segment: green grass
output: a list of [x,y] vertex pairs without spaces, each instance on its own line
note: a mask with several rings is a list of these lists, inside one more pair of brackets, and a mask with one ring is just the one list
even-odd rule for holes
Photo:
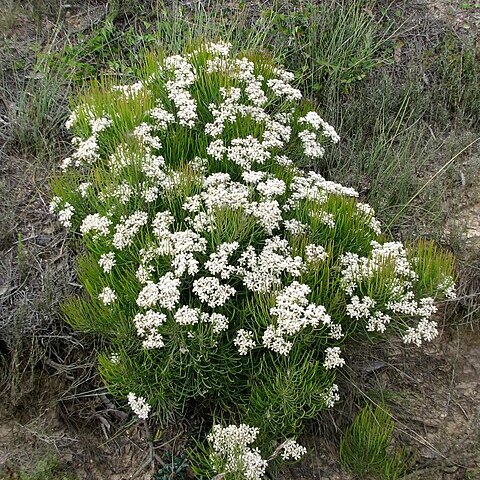
[[37,461],[35,465],[30,468],[22,468],[18,470],[16,469],[0,470],[0,479],[5,480],[17,479],[20,480],[77,480],[78,476],[74,473],[69,472],[62,468],[58,460],[53,454]]

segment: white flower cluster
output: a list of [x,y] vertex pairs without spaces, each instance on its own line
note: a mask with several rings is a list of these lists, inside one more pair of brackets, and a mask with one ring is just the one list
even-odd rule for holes
[[227,302],[229,298],[235,294],[235,290],[233,287],[226,285],[222,285],[216,277],[203,277],[194,281],[192,291],[197,295],[201,302],[205,303],[212,308],[223,305]]
[[92,185],[90,182],[84,182],[79,185],[77,190],[81,195],[84,198],[88,197],[87,196],[88,191]]
[[457,298],[456,290],[456,286],[454,280],[452,276],[445,276],[443,280],[440,283],[437,288],[439,292],[444,294],[447,299],[452,299],[450,300]]
[[50,203],[49,209],[50,213],[56,213],[59,223],[66,229],[72,226],[71,220],[74,214],[74,207],[68,202],[64,202],[62,208],[59,207],[62,203],[62,199],[56,195]]
[[149,308],[157,305],[168,310],[172,310],[180,300],[180,292],[179,288],[180,284],[180,279],[174,277],[173,272],[168,272],[159,279],[158,283],[148,282],[146,286],[141,290],[137,298],[137,306],[144,308]]
[[133,135],[139,139],[141,143],[145,146],[148,151],[150,148],[157,149],[161,149],[162,145],[160,139],[156,136],[151,133],[154,131],[154,126],[144,122],[134,128]]
[[180,325],[186,326],[189,325],[195,325],[202,322],[211,324],[213,332],[217,334],[228,329],[228,318],[224,315],[219,313],[215,313],[208,314],[207,312],[203,312],[197,308],[192,308],[187,305],[185,305],[178,309],[174,316],[175,321]]
[[[413,343],[419,346],[425,341],[431,341],[438,333],[436,321],[430,319],[437,310],[432,297],[417,299],[412,289],[413,283],[418,277],[411,262],[407,259],[407,253],[403,244],[396,242],[388,242],[382,245],[372,240],[372,249],[370,257],[363,257],[350,253],[345,254],[341,259],[342,267],[342,284],[347,294],[351,295],[350,303],[346,307],[347,315],[356,320],[365,319],[367,331],[384,332],[394,316],[410,319],[419,318],[417,326],[408,328],[403,338],[406,343]],[[374,299],[366,296],[360,299],[357,295],[352,295],[358,286],[364,282],[377,277],[383,271],[390,275],[391,280],[384,286],[389,294],[389,300],[379,307]],[[445,294],[446,286],[441,284],[438,288]],[[454,279],[450,279],[446,285],[452,285]],[[377,305],[378,310],[374,311]]]
[[285,460],[297,460],[297,461],[307,453],[307,449],[303,446],[298,444],[294,439],[289,439],[282,443],[282,452],[281,457]]
[[252,349],[257,345],[253,337],[253,331],[248,331],[244,329],[239,329],[234,340],[234,344],[238,349],[240,355],[245,355]]
[[291,248],[287,240],[276,236],[267,239],[261,252],[257,254],[252,246],[247,247],[240,257],[238,263],[239,264],[238,273],[242,278],[244,285],[251,291],[262,293],[266,293],[281,285],[281,279],[283,274],[288,274],[294,277],[299,277],[305,268],[304,262],[300,256],[291,256]]
[[322,396],[324,401],[327,408],[333,408],[333,407],[340,399],[339,390],[338,385],[334,384],[333,383],[332,387],[327,390]]
[[407,254],[403,244],[396,242],[388,242],[382,245],[372,240],[372,249],[370,258],[357,256],[357,254],[347,253],[340,259],[343,267],[342,274],[342,284],[348,294],[352,294],[357,285],[363,281],[371,278],[384,268],[390,267],[393,268],[395,276],[401,279],[405,285],[410,285],[412,280],[417,279],[417,275],[410,264],[407,258]]
[[292,341],[287,340],[286,337],[294,335],[309,326],[316,328],[323,326],[330,328],[330,335],[334,338],[341,337],[341,326],[333,323],[324,306],[310,303],[307,298],[311,291],[310,286],[294,281],[292,284],[285,288],[277,295],[275,306],[270,309],[270,314],[276,319],[276,324],[268,326],[263,335],[262,341],[264,346],[269,349],[286,356],[290,351],[293,345]]
[[156,121],[155,125],[158,129],[165,130],[168,126],[170,124],[175,122],[175,116],[171,113],[164,109],[159,102],[156,107],[149,111],[149,115]]
[[366,217],[367,223],[372,230],[375,234],[380,235],[381,233],[381,225],[379,221],[375,217],[375,212],[373,208],[369,205],[361,202],[357,202],[356,206],[358,214],[361,216]]
[[140,228],[146,224],[148,219],[148,213],[140,211],[137,211],[128,217],[121,220],[115,227],[115,233],[113,237],[113,244],[118,250],[122,250],[130,245],[135,235],[139,232]]
[[107,252],[109,253],[102,254],[99,259],[98,264],[101,266],[105,273],[110,273],[113,267],[114,267],[116,263],[115,254],[114,252]]
[[364,296],[360,302],[358,295],[357,297],[356,295],[351,298],[351,303],[347,305],[346,309],[349,316],[356,319],[366,318],[370,317],[370,309],[375,306],[375,301],[368,296]]
[[304,152],[307,157],[312,158],[320,158],[324,156],[325,150],[323,146],[318,142],[317,137],[315,133],[308,130],[304,130],[300,132],[299,131],[298,136],[303,144]]
[[164,68],[173,72],[174,80],[169,80],[166,85],[168,97],[175,105],[177,118],[180,125],[191,128],[194,126],[197,119],[197,106],[195,101],[188,89],[195,81],[196,76],[193,71],[193,67],[185,58],[180,55],[174,55],[165,59],[164,64]]
[[340,347],[327,347],[325,353],[324,367],[327,369],[331,369],[343,366],[345,364],[345,360],[341,356],[341,351]]
[[211,433],[207,436],[207,440],[212,444],[213,451],[211,455],[211,460],[214,465],[220,464],[222,469],[218,474],[234,474],[241,475],[247,480],[258,480],[263,478],[268,464],[267,460],[262,458],[258,448],[253,448],[249,446],[255,441],[259,432],[258,428],[247,426],[249,425],[241,424],[239,426],[231,425],[224,427],[220,425],[214,425]]
[[152,406],[148,404],[145,398],[140,396],[136,396],[134,393],[130,392],[127,397],[128,403],[133,412],[141,419],[147,419]]
[[205,262],[205,268],[213,275],[218,275],[225,280],[231,277],[236,271],[235,266],[229,264],[229,256],[239,248],[238,242],[234,242],[230,243],[223,243],[217,247],[217,251],[211,254],[209,260]]
[[332,126],[326,122],[314,111],[309,111],[305,116],[298,119],[298,123],[305,123],[310,126],[315,130],[319,130],[321,126],[323,135],[329,138],[333,143],[337,143],[340,141],[340,137]]
[[328,257],[328,254],[322,246],[313,244],[308,244],[305,248],[305,255],[308,263],[314,264],[325,261]]
[[108,217],[102,216],[97,213],[86,216],[83,221],[80,227],[80,231],[84,236],[92,231],[96,234],[93,238],[95,239],[100,237],[98,236],[105,236],[109,235],[110,231],[111,221]]
[[145,88],[144,84],[140,81],[133,84],[121,85],[116,85],[112,87],[112,91],[120,92],[126,99],[132,99],[139,95]]
[[133,320],[139,337],[143,338],[143,347],[147,349],[158,348],[162,348],[164,344],[163,336],[158,332],[159,326],[160,328],[167,319],[166,315],[161,313],[150,310],[148,310],[145,314],[139,313],[135,316]]
[[78,108],[72,112],[65,125],[67,129],[71,129],[79,120],[79,116],[84,116],[89,125],[91,134],[87,138],[83,139],[78,137],[73,137],[72,144],[76,148],[70,157],[65,158],[60,167],[65,170],[71,166],[79,167],[86,164],[87,165],[92,164],[100,158],[98,139],[100,133],[110,127],[113,123],[111,117],[107,115],[98,117],[93,109],[87,106],[82,109]]
[[305,224],[295,219],[290,219],[292,220],[285,220],[284,223],[285,230],[289,232],[290,234],[295,235],[300,235],[306,233],[308,230],[308,226]]
[[104,287],[104,288],[98,296],[98,297],[102,302],[105,305],[109,305],[113,303],[116,299],[117,298],[115,292],[109,287]]

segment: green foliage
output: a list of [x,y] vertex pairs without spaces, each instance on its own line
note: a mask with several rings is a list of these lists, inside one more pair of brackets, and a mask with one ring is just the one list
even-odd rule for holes
[[405,473],[407,466],[406,452],[401,449],[392,450],[392,435],[395,428],[395,424],[389,412],[383,407],[378,406],[374,409],[367,404],[355,418],[352,424],[345,430],[340,443],[340,459],[343,465],[361,478],[378,478],[384,480],[395,480],[401,478]]
[[187,466],[186,462],[185,457],[181,456],[174,456],[173,454],[169,457],[166,453],[163,460],[163,466],[154,475],[152,480],[169,480],[173,479],[182,480],[187,479]]

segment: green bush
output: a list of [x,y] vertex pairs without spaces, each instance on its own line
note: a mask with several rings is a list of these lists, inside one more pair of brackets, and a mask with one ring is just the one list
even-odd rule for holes
[[[256,52],[232,52],[229,44],[211,44],[187,48],[182,55],[147,54],[134,84],[116,85],[107,77],[78,100],[68,123],[74,134],[74,153],[62,163],[63,171],[53,184],[52,208],[63,225],[82,238],[85,253],[79,262],[80,275],[87,296],[69,299],[64,308],[68,321],[77,329],[104,337],[106,350],[99,355],[100,372],[111,394],[127,400],[140,419],[151,415],[163,421],[172,420],[193,405],[204,408],[218,419],[244,423],[242,435],[217,425],[209,438],[214,452],[207,455],[222,474],[247,475],[249,457],[264,465],[258,456],[298,435],[307,421],[339,399],[334,372],[345,363],[341,352],[354,341],[374,339],[388,331],[400,333],[406,342],[419,344],[436,336],[435,301],[453,293],[453,259],[429,243],[411,247],[386,240],[370,206],[358,202],[355,190],[323,178],[318,172],[301,170],[301,165],[321,158],[327,145],[340,141],[336,132],[291,85],[294,76]],[[297,458],[294,443],[285,444],[283,458]],[[234,450],[238,463],[224,461]],[[260,450],[249,447],[255,440]]]
[[404,475],[407,466],[406,455],[403,450],[390,451],[395,424],[390,414],[383,407],[376,407],[374,411],[370,406],[366,406],[355,418],[353,422],[346,430],[341,440],[340,447],[340,459],[343,465],[362,478],[373,477],[385,480],[394,480],[400,478]]

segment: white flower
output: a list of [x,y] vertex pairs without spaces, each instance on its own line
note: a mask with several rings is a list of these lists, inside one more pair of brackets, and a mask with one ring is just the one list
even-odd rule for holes
[[364,296],[360,302],[359,296],[353,296],[351,299],[351,303],[347,305],[346,309],[349,316],[356,319],[367,318],[370,316],[370,309],[375,307],[375,301],[368,296]]
[[134,323],[138,334],[143,340],[143,346],[145,349],[162,348],[164,345],[164,341],[162,335],[158,332],[158,328],[165,322],[167,318],[165,314],[149,310],[145,314],[139,313],[134,317]]
[[110,272],[115,265],[116,263],[115,257],[115,253],[113,252],[107,252],[109,253],[102,254],[98,262],[99,265],[101,266],[105,273],[110,273]]
[[272,90],[275,95],[280,97],[285,96],[289,100],[298,100],[302,98],[301,92],[297,89],[288,84],[289,83],[282,79],[271,79],[267,81],[268,87]]
[[148,177],[152,179],[163,180],[166,175],[163,170],[165,167],[165,162],[164,158],[160,155],[152,155],[148,150],[141,162],[141,168],[143,173]]
[[97,213],[95,214],[91,214],[86,216],[83,221],[80,227],[80,232],[84,235],[88,234],[89,232],[94,231],[97,235],[106,236],[110,233],[110,226],[112,222],[109,218],[100,215]]
[[137,298],[136,302],[138,306],[144,308],[148,308],[154,306],[158,302],[159,294],[158,285],[151,281],[149,281],[146,286],[142,289]]
[[217,160],[221,160],[226,152],[226,148],[222,140],[218,139],[219,140],[215,140],[210,143],[207,149],[207,154]]
[[270,156],[270,152],[263,147],[259,140],[249,134],[246,138],[234,138],[231,142],[230,146],[227,149],[227,158],[234,163],[247,170],[251,170],[251,166],[255,163],[263,164]]
[[130,392],[127,397],[128,402],[130,407],[135,414],[141,419],[147,419],[150,411],[151,407],[147,402],[145,398],[140,396],[137,397],[134,393]]
[[258,183],[256,187],[260,194],[266,197],[270,197],[279,196],[284,194],[286,189],[286,185],[284,181],[277,178],[270,178],[265,181]]
[[287,439],[282,445],[282,449],[283,451],[281,455],[284,460],[288,460],[292,459],[294,460],[298,460],[307,453],[307,449],[303,446],[299,445],[294,439]]
[[110,362],[115,365],[118,365],[120,362],[120,355],[118,353],[114,352],[110,354]]
[[323,211],[314,211],[316,212],[312,212],[312,217],[318,220],[322,223],[326,225],[331,228],[335,228],[334,214]]
[[156,127],[163,130],[167,128],[169,123],[174,123],[175,119],[174,115],[167,111],[161,106],[157,106],[147,113],[156,121]]
[[69,228],[73,225],[71,223],[71,219],[73,216],[74,212],[74,208],[70,203],[66,202],[65,202],[62,209],[57,212],[59,222],[65,227],[63,228]]
[[345,360],[341,356],[341,351],[340,347],[327,347],[325,353],[325,359],[323,364],[326,369],[331,369],[341,367],[345,364]]
[[252,202],[246,209],[248,213],[252,214],[263,227],[268,235],[271,235],[274,230],[278,228],[282,219],[282,212],[277,200],[266,200],[259,202]]
[[258,184],[266,175],[266,173],[261,171],[244,170],[242,173],[242,177],[244,181],[248,184]]
[[232,265],[229,265],[229,261],[228,257],[236,250],[239,248],[238,242],[233,242],[231,243],[223,243],[218,246],[216,252],[212,253],[209,259],[205,264],[205,268],[213,275],[219,275],[223,279],[228,279],[236,271],[236,267]]
[[247,480],[259,480],[263,478],[268,464],[268,462],[262,458],[258,449],[249,447],[250,444],[254,442],[259,432],[258,428],[247,426],[249,425],[241,424],[239,426],[231,425],[224,427],[220,425],[214,425],[211,433],[207,436],[207,440],[212,443],[213,453],[213,457],[221,461],[224,471],[219,473],[230,474],[239,474]]
[[140,284],[147,284],[152,281],[151,280],[151,274],[153,271],[153,266],[151,265],[144,265],[140,264],[138,268],[136,273],[136,277]]
[[78,119],[78,109],[74,109],[70,114],[66,122],[65,123],[65,128],[68,130],[70,130],[77,121]]
[[283,336],[282,332],[278,331],[273,325],[267,327],[262,337],[262,343],[264,347],[278,353],[282,355],[287,355],[290,351],[294,344],[290,341],[287,341]]
[[298,133],[298,136],[303,143],[304,151],[305,156],[312,158],[320,158],[324,156],[325,150],[317,140],[317,137],[315,133],[307,130],[305,130]]
[[198,323],[200,318],[200,310],[196,308],[192,308],[187,305],[180,307],[180,309],[175,313],[174,317],[176,322],[181,325],[193,325]]
[[170,310],[172,310],[179,301],[180,297],[180,292],[179,287],[181,282],[180,279],[174,277],[173,272],[168,272],[160,278],[157,284],[158,288],[158,304],[163,308]]
[[266,240],[265,245],[261,252],[257,254],[252,246],[247,247],[240,257],[238,261],[239,266],[237,272],[242,278],[244,285],[250,290],[257,292],[268,292],[274,287],[280,284],[282,275],[287,273],[292,276],[299,277],[304,270],[304,264],[302,258],[298,256],[294,257],[291,256],[291,248],[286,240],[276,236]]
[[372,315],[368,318],[368,322],[366,327],[367,331],[377,331],[382,333],[386,331],[386,326],[390,323],[391,317],[387,314],[377,311]]
[[248,352],[256,346],[256,342],[253,338],[253,331],[248,331],[244,329],[239,329],[235,337],[234,342],[235,345],[238,349],[240,355],[247,355]]
[[153,232],[159,239],[168,238],[171,236],[170,228],[175,221],[175,219],[172,214],[168,211],[161,211],[163,212],[158,212],[152,222]]
[[429,341],[433,340],[438,334],[437,323],[436,321],[430,321],[426,318],[422,318],[416,327],[412,327],[408,328],[403,338],[405,343],[413,343],[418,346],[421,346],[424,340]]
[[117,249],[122,250],[130,245],[134,237],[138,232],[142,226],[146,224],[148,219],[148,215],[146,212],[138,211],[128,217],[121,220],[115,227],[115,233],[113,239],[113,244]]
[[112,91],[118,91],[128,99],[136,97],[139,93],[143,91],[144,87],[143,83],[140,81],[136,82],[136,83],[128,85],[118,85],[112,86]]
[[232,44],[228,42],[217,42],[219,43],[209,42],[211,43],[207,43],[204,47],[206,52],[210,53],[214,55],[224,56],[228,56],[232,47]]
[[77,137],[72,138],[72,143],[77,149],[72,153],[71,157],[71,161],[75,163],[75,165],[79,166],[85,164],[92,164],[100,158],[99,147],[97,141],[97,136],[95,133],[86,139],[82,139]]
[[86,198],[87,196],[88,189],[91,187],[91,183],[89,182],[82,182],[78,187],[77,189],[83,198]]
[[223,305],[227,302],[229,298],[235,294],[235,290],[233,287],[226,285],[222,285],[218,279],[214,277],[202,277],[202,278],[195,280],[193,284],[193,292],[196,293],[200,300],[212,308]]
[[326,122],[314,111],[309,111],[304,117],[300,117],[298,120],[299,123],[306,123],[311,126],[317,131],[321,126],[323,129],[323,133],[326,137],[330,138],[333,143],[338,143],[340,139],[339,135],[337,133],[333,127]]
[[56,212],[62,201],[62,199],[58,196],[54,196],[51,201],[49,205],[49,212],[53,214],[54,213]]
[[112,120],[110,116],[106,115],[106,116],[98,118],[95,118],[90,120],[90,124],[92,131],[93,134],[96,134],[104,130],[112,125]]
[[225,315],[217,313],[213,313],[204,319],[207,321],[212,324],[214,333],[219,333],[228,329],[229,323],[227,318]]
[[307,232],[308,230],[308,225],[305,224],[295,219],[290,219],[292,220],[285,220],[284,222],[284,226],[286,230],[287,231],[291,234],[294,235],[300,235]]
[[160,139],[156,136],[152,134],[154,127],[144,122],[137,126],[133,131],[133,135],[143,142],[144,145],[148,148],[162,149],[162,145]]
[[456,294],[456,288],[454,280],[452,276],[445,276],[442,280],[437,287],[437,289],[439,292],[444,294],[447,299],[455,299],[457,295]]
[[340,400],[339,390],[338,385],[334,384],[333,383],[332,387],[327,390],[322,396],[323,399],[327,408],[332,408],[335,404],[337,402]]
[[113,303],[116,299],[117,298],[115,292],[109,287],[105,287],[102,291],[98,296],[98,298],[102,301],[104,305],[109,305]]
[[305,248],[305,255],[308,263],[316,263],[324,261],[328,258],[328,254],[322,246],[313,244],[308,244]]

